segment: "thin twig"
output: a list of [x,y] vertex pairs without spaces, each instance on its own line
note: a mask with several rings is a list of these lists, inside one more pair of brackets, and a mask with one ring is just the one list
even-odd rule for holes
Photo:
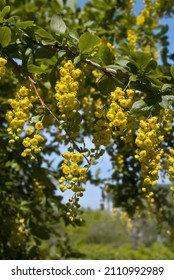
[[107,74],[115,74],[113,75],[117,74],[117,71],[113,69],[109,68],[105,68],[101,66],[101,65],[97,63],[92,61],[92,60],[86,58],[85,61],[92,66],[102,71]]

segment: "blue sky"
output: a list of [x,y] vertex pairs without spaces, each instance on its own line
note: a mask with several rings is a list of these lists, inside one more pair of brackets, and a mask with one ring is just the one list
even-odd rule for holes
[[[84,198],[83,196],[80,200],[80,204],[84,207],[89,207],[95,209],[100,207],[101,197],[101,193],[100,186],[96,187],[97,186],[91,186],[91,185],[87,183],[86,186],[86,191],[84,194]],[[96,169],[100,168],[101,170],[100,176],[103,177],[108,177],[111,173],[110,168],[111,170],[111,165],[109,159],[107,155],[104,155],[99,161],[98,165],[94,166],[91,167],[91,170],[96,171]],[[163,24],[168,24],[169,26],[169,31],[168,33],[170,42],[170,46],[169,48],[171,52],[172,52],[174,48],[174,44],[171,38],[173,38],[174,17],[173,17],[169,19],[164,19],[160,22]],[[137,0],[135,4],[135,13],[138,14],[141,10],[143,6],[143,4],[141,0]],[[72,193],[68,191],[63,194],[64,198],[64,201],[67,201],[69,196],[70,197]],[[82,7],[86,4],[84,3],[90,2],[87,0],[79,0],[78,5]]]

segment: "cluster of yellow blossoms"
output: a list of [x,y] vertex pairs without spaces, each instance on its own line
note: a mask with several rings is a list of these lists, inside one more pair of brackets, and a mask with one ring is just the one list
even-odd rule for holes
[[[21,135],[25,127],[25,126],[30,118],[31,117],[30,112],[33,107],[33,103],[38,99],[34,96],[33,97],[31,90],[30,90],[24,86],[22,86],[19,90],[16,95],[16,98],[12,99],[9,99],[8,102],[12,108],[12,110],[8,110],[6,114],[6,119],[8,122],[10,127],[7,130],[11,138],[8,143],[13,145],[13,144],[20,139],[20,135]],[[43,142],[45,138],[38,132],[39,130],[43,129],[43,125],[41,121],[37,121],[34,128],[30,126],[26,126],[26,133],[28,136],[24,138],[22,143],[25,148],[21,155],[24,157],[28,155],[33,159],[35,158],[34,154],[40,152],[41,150],[41,146],[40,148],[39,143]]]
[[82,167],[80,166],[84,158],[83,154],[82,153],[78,153],[72,152],[66,151],[68,152],[64,152],[62,156],[63,156],[64,160],[61,166],[62,175],[59,180],[59,189],[63,192],[68,189],[72,191],[74,194],[70,199],[69,197],[69,202],[66,204],[67,208],[66,214],[68,218],[72,221],[73,221],[77,214],[77,213],[76,209],[80,207],[79,203],[78,205],[79,198],[83,196],[83,192],[85,191],[85,186],[84,188],[83,183],[86,179],[86,175],[88,168],[89,167],[84,166]]
[[[135,158],[138,159],[141,164],[141,169],[142,173],[141,175],[145,185],[151,185],[153,186],[157,184],[158,174],[158,173],[161,168],[161,166],[160,161],[163,154],[163,149],[160,148],[160,143],[164,140],[164,136],[160,135],[160,131],[159,130],[160,126],[158,122],[158,118],[154,116],[147,119],[143,118],[145,119],[140,120],[138,132],[135,142],[138,147],[136,151],[136,153]],[[144,191],[146,191],[146,188],[144,188]]]
[[165,133],[169,134],[170,133],[172,129],[173,113],[171,109],[169,107],[168,109],[164,109],[160,110],[160,116],[162,120],[161,119],[162,125],[163,130],[164,128]]
[[41,121],[37,121],[35,125],[35,129],[34,129],[31,127],[27,127],[26,131],[29,136],[25,137],[22,142],[22,143],[25,148],[21,155],[24,157],[29,156],[32,158],[30,159],[35,159],[35,154],[36,154],[40,153],[42,148],[41,143],[45,141],[45,137],[40,134],[39,132],[42,128],[43,130],[43,125]]
[[0,80],[2,76],[3,77],[5,73],[5,70],[6,72],[5,66],[7,62],[7,60],[1,57],[0,58]]
[[130,47],[134,49],[136,45],[137,40],[137,36],[134,30],[128,30],[127,35],[127,40]]
[[136,20],[136,24],[140,26],[141,26],[145,23],[146,19],[148,19],[150,14],[150,10],[146,7],[142,9],[140,14],[137,16]]
[[63,175],[59,180],[59,187],[62,192],[63,192],[67,189],[71,189],[73,192],[77,194],[77,196],[82,196],[82,194],[85,190],[85,187],[80,185],[86,180],[85,175],[88,169],[87,167],[81,167],[79,166],[82,161],[83,161],[84,157],[82,153],[76,153],[64,152],[63,154],[64,160],[61,166],[61,168]]
[[102,145],[106,146],[110,143],[111,135],[111,131],[109,127],[109,125],[106,119],[105,120],[106,111],[103,107],[103,104],[101,99],[99,97],[95,102],[94,104],[95,108],[95,117],[98,119],[94,126],[95,133],[94,131],[93,136],[93,140],[91,141],[95,144],[96,148],[98,148]]
[[[111,137],[114,136],[122,136],[126,134],[127,130],[129,115],[129,111],[132,105],[134,94],[134,90],[131,89],[123,90],[119,87],[118,87],[114,90],[116,91],[111,92],[110,97],[108,104],[109,108],[108,110],[104,109],[103,103],[102,103],[101,99],[98,99],[95,103],[96,110],[95,113],[96,118],[100,118],[98,119],[94,126],[93,142],[97,148],[101,145],[105,145],[104,146],[108,145],[111,141]],[[124,141],[124,136],[123,139]]]
[[133,100],[134,94],[134,90],[131,89],[123,90],[119,87],[118,87],[114,90],[116,91],[111,92],[110,99],[109,109],[106,115],[106,116],[109,121],[109,125],[112,129],[114,128],[113,132],[112,132],[114,136],[121,135],[123,134],[127,127],[129,113],[129,109],[131,108]]
[[169,154],[167,160],[167,166],[169,174],[168,173],[168,178],[172,181],[174,181],[174,149],[172,148],[169,149]]
[[9,99],[8,102],[12,108],[12,110],[8,110],[6,114],[6,119],[9,123],[10,127],[8,130],[9,134],[14,138],[10,140],[11,145],[15,140],[19,140],[18,134],[21,134],[24,125],[27,121],[30,116],[30,111],[33,107],[33,103],[36,99],[35,98],[31,93],[29,89],[24,86],[22,86],[17,93],[15,98],[13,99]]
[[68,62],[63,62],[62,66],[60,68],[60,72],[59,70],[60,76],[60,81],[57,81],[55,88],[56,92],[55,97],[58,102],[57,101],[57,106],[61,114],[62,119],[63,118],[71,118],[73,113],[76,113],[78,109],[79,105],[76,96],[77,98],[77,93],[79,86],[79,84],[77,80],[80,76],[81,75],[81,71],[80,69],[76,69],[71,60],[66,61]]

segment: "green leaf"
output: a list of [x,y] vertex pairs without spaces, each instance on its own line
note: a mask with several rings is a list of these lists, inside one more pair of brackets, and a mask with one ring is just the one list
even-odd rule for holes
[[74,58],[74,63],[75,65],[80,62],[82,58],[81,55],[79,55]]
[[34,22],[35,21],[21,21],[23,22],[19,22],[15,23],[15,26],[18,28],[25,29],[29,27],[33,26]]
[[79,37],[78,33],[74,30],[69,30],[68,32],[70,37],[78,42],[79,41]]
[[116,84],[117,86],[116,79],[111,77],[105,77],[107,76],[103,77],[100,81],[99,80],[98,87],[104,98],[105,97],[109,94],[107,93],[109,93],[115,90]]
[[0,16],[1,20],[3,20],[5,16],[10,10],[10,6],[8,5],[9,6],[5,6],[2,10],[0,14]]
[[129,55],[130,53],[130,49],[128,44],[123,42],[122,41],[119,45],[121,49],[125,52],[125,54]]
[[51,29],[54,33],[65,33],[67,27],[66,26],[66,25],[61,16],[57,15],[53,15],[51,19],[50,25]]
[[170,71],[173,78],[174,78],[174,66],[171,66]]
[[171,105],[171,101],[174,102],[174,96],[172,95],[164,95],[166,96],[162,96],[162,100],[159,104],[162,108],[166,109],[170,107],[168,106]]
[[148,106],[144,100],[138,100],[140,101],[136,101],[133,105],[130,111],[130,115],[133,117],[138,117],[143,115],[148,112],[151,108],[153,106]]
[[145,68],[145,72],[148,72],[152,70],[155,70],[157,66],[157,61],[155,60],[150,60],[146,67]]
[[50,76],[50,81],[52,88],[54,88],[56,83],[57,77],[57,62],[52,69],[49,76]]
[[5,27],[0,27],[0,43],[3,48],[4,48],[10,44],[11,40],[11,31],[9,27],[3,26]]
[[98,36],[94,35],[89,32],[88,32],[84,33],[84,34],[80,36],[79,43],[79,47],[81,52],[84,53],[88,52],[89,50],[100,43],[100,38]]
[[142,70],[144,70],[149,63],[151,58],[151,55],[148,53],[138,51],[134,52],[131,52],[131,57],[133,60],[134,61],[131,60],[132,63],[133,61],[136,62],[136,65],[138,65],[138,68]]
[[119,60],[118,60],[116,64],[112,65],[107,65],[106,68],[108,69],[112,69],[116,71],[120,71],[125,73],[128,72],[129,68],[128,69],[127,64],[130,62],[127,60],[121,59]]
[[28,71],[31,73],[40,74],[44,72],[44,70],[40,67],[33,64],[29,64],[27,67]]
[[174,85],[166,83],[164,84],[163,85],[161,89],[162,92],[168,91],[172,91],[171,90],[173,86]]
[[56,42],[54,38],[50,33],[45,30],[45,29],[40,28],[36,31],[36,35],[37,35],[41,38],[42,42],[44,45],[49,44],[54,44]]
[[100,60],[98,61],[105,65],[111,64],[113,62],[114,56],[109,48],[110,47],[105,46],[101,46],[100,48],[99,46],[99,49],[96,55],[96,58]]

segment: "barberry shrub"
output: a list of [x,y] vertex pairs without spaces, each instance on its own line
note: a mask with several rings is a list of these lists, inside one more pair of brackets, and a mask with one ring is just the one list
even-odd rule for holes
[[[133,217],[146,211],[156,217],[159,231],[164,230],[172,241],[174,237],[173,187],[174,173],[173,122],[174,82],[173,54],[169,54],[168,45],[167,28],[161,24],[160,19],[172,15],[174,1],[143,1],[144,5],[138,16],[135,12],[133,0],[120,1],[110,0],[93,0],[88,2],[83,9],[77,6],[77,1],[35,1],[24,0],[19,4],[17,0],[2,0],[0,4],[0,71],[1,141],[0,145],[1,161],[0,214],[1,218],[0,241],[0,257],[5,258],[44,258],[44,241],[57,236],[56,250],[58,259],[67,258],[73,254],[65,236],[55,230],[54,224],[63,222],[77,227],[84,223],[81,217],[80,198],[85,195],[86,181],[102,189],[103,196],[111,195],[114,207],[125,213],[130,225],[130,231],[133,227]],[[112,167],[112,173],[105,178],[94,175],[93,167],[103,155],[109,157]],[[62,196],[69,189],[70,198],[63,205]]]

